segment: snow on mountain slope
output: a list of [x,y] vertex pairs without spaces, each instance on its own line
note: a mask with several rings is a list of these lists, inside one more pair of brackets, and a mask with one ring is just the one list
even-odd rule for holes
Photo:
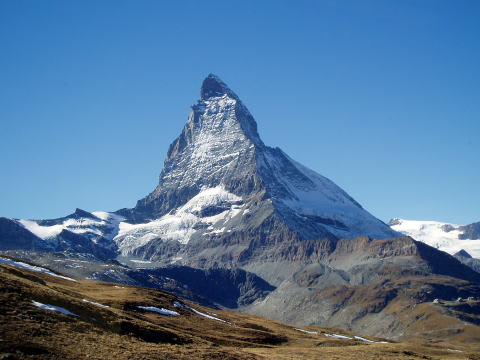
[[151,222],[138,224],[131,224],[124,222],[119,223],[119,233],[114,239],[122,253],[126,255],[133,250],[149,242],[154,239],[160,239],[164,241],[177,241],[182,244],[187,244],[190,240],[193,234],[200,230],[207,233],[219,233],[223,232],[225,223],[242,211],[241,200],[242,198],[226,191],[223,187],[219,186],[214,188],[207,188],[202,191],[191,199],[183,206]]
[[52,220],[26,220],[20,219],[16,221],[35,235],[48,242],[55,242],[55,237],[59,235],[63,230],[67,230],[76,234],[85,235],[95,243],[99,236],[111,240],[116,235],[119,224],[124,218],[115,214],[104,212],[93,212],[91,217],[85,216],[74,217],[68,216],[64,218]]
[[283,181],[293,194],[295,199],[287,200],[282,202],[295,211],[297,215],[306,217],[312,220],[320,221],[330,232],[340,238],[348,238],[365,235],[376,238],[393,237],[397,235],[382,222],[363,209],[360,205],[343,190],[329,179],[304,166],[285,155],[291,162],[311,183],[306,182],[300,183],[285,177]]
[[416,240],[421,241],[440,250],[444,251],[452,255],[463,249],[467,251],[472,257],[480,258],[480,239],[463,239],[464,230],[464,226],[448,223],[432,221],[423,221],[409,220],[394,218],[389,223],[391,228],[406,235],[410,236]]
[[21,219],[17,221],[26,229],[33,233],[35,235],[44,240],[52,239],[60,233],[66,226],[60,224],[56,225],[46,226],[39,225],[36,221],[32,220],[25,220]]

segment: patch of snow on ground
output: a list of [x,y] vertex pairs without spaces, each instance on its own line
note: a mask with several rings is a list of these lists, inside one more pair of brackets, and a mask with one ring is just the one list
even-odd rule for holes
[[459,229],[460,225],[433,221],[422,221],[398,219],[394,219],[395,225],[392,225],[391,228],[413,238],[414,239],[425,243],[442,251],[444,251],[452,255],[463,249],[469,253],[473,257],[480,258],[480,240],[458,239],[461,232]]
[[38,266],[31,265],[21,262],[14,261],[9,259],[0,257],[0,264],[10,265],[15,267],[24,269],[36,272],[47,274],[56,277],[71,281],[75,281],[77,280],[71,278],[56,274],[49,270]]
[[45,304],[35,301],[32,300],[32,304],[35,306],[44,310],[46,310],[58,312],[66,315],[78,317],[80,315],[75,314],[64,308],[57,306],[46,304]]
[[163,315],[172,316],[179,316],[180,314],[178,312],[170,310],[163,308],[159,308],[151,306],[136,306],[139,308],[146,311],[155,312]]
[[111,306],[104,305],[100,303],[87,300],[88,299],[82,299],[83,302],[95,305],[101,307],[105,308],[109,308]]
[[315,335],[319,333],[315,331],[303,330],[305,329],[294,328],[294,330],[295,330],[309,334]]
[[[332,334],[324,333],[325,336],[333,338],[347,340],[351,340],[355,339],[369,343],[373,343],[386,344],[389,342],[383,341],[377,341],[371,340],[358,336],[354,336],[353,338],[348,336],[336,334]],[[317,335],[319,333],[315,331],[311,331],[298,328],[292,328],[295,330],[305,333],[313,335]]]
[[356,336],[354,336],[355,339],[360,340],[365,342],[374,343],[375,343],[375,341],[367,339],[362,337]]
[[174,304],[175,307],[178,307],[185,308],[199,315],[213,320],[218,321],[225,323],[230,323],[226,321],[217,317],[201,312],[185,304],[175,301]]
[[324,335],[328,337],[330,337],[340,339],[346,339],[351,340],[354,338],[346,336],[337,334],[329,334],[325,333]]

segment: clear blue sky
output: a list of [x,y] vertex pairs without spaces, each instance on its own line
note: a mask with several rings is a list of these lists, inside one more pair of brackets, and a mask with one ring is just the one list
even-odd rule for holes
[[335,181],[373,214],[385,221],[392,217],[446,221],[461,223],[480,221],[480,0],[324,1],[122,1],[116,0],[44,1],[0,0],[0,216],[23,218],[50,218],[66,215],[78,207],[88,210],[112,210],[132,206],[156,186],[166,151],[187,120],[190,105],[197,100],[201,81],[210,71],[220,76],[243,100],[258,122],[260,134],[267,145],[279,146],[292,157]]

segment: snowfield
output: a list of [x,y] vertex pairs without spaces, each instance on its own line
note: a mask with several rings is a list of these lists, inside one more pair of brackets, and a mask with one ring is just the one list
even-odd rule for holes
[[[131,224],[120,221],[118,235],[113,239],[117,244],[121,252],[125,255],[155,239],[160,239],[163,241],[177,241],[183,244],[187,244],[196,231],[195,226],[200,223],[204,224],[209,227],[206,229],[211,232],[218,231],[223,228],[223,224],[236,215],[241,211],[241,206],[237,204],[241,202],[242,198],[230,193],[220,186],[213,188],[206,188],[192,198],[185,204],[172,213],[168,214],[148,223],[138,224]],[[217,214],[209,216],[202,216],[202,211],[209,208],[222,206],[225,210]]]
[[390,220],[391,228],[397,231],[409,236],[418,241],[421,241],[429,245],[452,255],[463,249],[469,253],[473,257],[480,258],[480,240],[467,239],[463,240],[459,239],[459,235],[463,233],[459,229],[461,225],[432,221],[422,221],[399,219],[399,218]]

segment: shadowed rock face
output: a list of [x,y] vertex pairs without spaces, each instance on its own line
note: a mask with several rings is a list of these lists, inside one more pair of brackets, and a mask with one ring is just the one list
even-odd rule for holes
[[480,222],[476,222],[468,225],[462,226],[460,227],[460,231],[464,232],[458,236],[461,239],[465,239],[480,240]]
[[45,245],[43,243],[42,239],[39,238],[13,220],[8,218],[0,217],[0,250],[4,250],[17,249],[25,250],[46,249]]
[[217,304],[231,308],[250,304],[256,300],[262,298],[275,288],[262,279],[255,275],[240,269],[220,269],[222,268],[204,270],[181,266],[169,266],[169,267],[145,271],[136,273],[148,277],[152,275],[166,277],[174,279],[195,293]]
[[480,259],[476,258],[473,258],[469,253],[462,249],[458,252],[453,255],[453,256],[463,264],[467,266],[473,270],[479,273],[480,273]]
[[60,234],[57,237],[58,244],[57,245],[56,251],[65,252],[84,253],[91,254],[97,258],[101,260],[105,260],[114,258],[116,254],[115,250],[106,246],[102,246],[102,242],[107,241],[104,239],[98,239],[96,243],[92,241],[85,237],[67,230],[62,230]]
[[473,257],[468,253],[468,252],[463,249],[459,251],[452,256],[458,257],[471,258]]

